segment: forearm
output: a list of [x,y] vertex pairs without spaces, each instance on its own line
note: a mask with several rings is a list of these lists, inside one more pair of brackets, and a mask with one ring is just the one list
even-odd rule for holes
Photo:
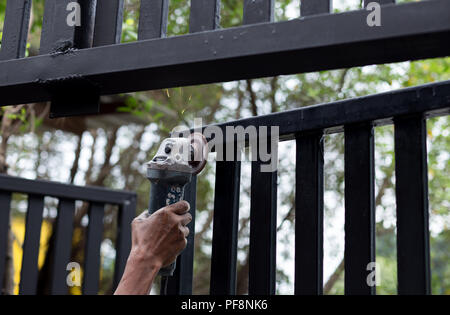
[[155,261],[152,261],[148,259],[145,259],[136,254],[131,253],[129,258],[122,278],[114,294],[117,295],[145,295],[149,294],[151,287],[158,272],[161,266]]

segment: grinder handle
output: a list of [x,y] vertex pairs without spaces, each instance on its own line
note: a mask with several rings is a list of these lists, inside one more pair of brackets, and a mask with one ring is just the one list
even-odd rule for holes
[[[160,181],[152,183],[151,191],[150,195],[149,214],[152,214],[163,207],[177,202],[183,200],[184,194],[184,185],[170,184],[165,183]],[[158,275],[163,276],[173,276],[174,271],[176,267],[176,261],[168,266],[161,268]]]

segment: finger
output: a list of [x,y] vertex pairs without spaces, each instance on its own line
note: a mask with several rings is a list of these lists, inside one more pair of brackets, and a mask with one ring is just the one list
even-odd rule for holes
[[187,238],[190,232],[189,228],[185,227],[186,226],[181,226],[180,229],[183,233],[185,238]]
[[186,213],[190,210],[190,206],[188,202],[186,201],[181,201],[174,204],[170,205],[166,207],[167,211],[172,212],[179,215],[182,215]]
[[183,226],[185,226],[191,222],[192,220],[192,215],[189,213],[185,213],[185,214],[181,216],[181,220],[180,221]]
[[147,211],[149,210],[144,210],[140,215],[135,218],[135,220],[140,221],[144,220],[150,216],[149,212]]

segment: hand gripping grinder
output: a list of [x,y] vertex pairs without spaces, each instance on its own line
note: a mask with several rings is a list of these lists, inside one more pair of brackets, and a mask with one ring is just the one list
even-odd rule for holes
[[[150,215],[164,207],[182,200],[184,196],[184,188],[191,180],[193,175],[200,173],[206,164],[208,149],[207,142],[204,136],[199,133],[193,133],[189,137],[179,138],[168,138],[163,141],[153,159],[147,163],[147,177],[151,183],[149,210]],[[164,276],[172,276],[176,267],[175,262],[169,266],[163,268],[159,271],[159,275]]]

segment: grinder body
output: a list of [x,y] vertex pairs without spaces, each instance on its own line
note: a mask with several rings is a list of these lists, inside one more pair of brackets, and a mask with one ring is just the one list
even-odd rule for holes
[[[192,180],[192,173],[169,170],[162,170],[147,168],[147,177],[151,182],[151,186],[149,204],[149,211],[150,215],[164,207],[177,202],[183,200],[184,196],[184,187]],[[172,276],[176,267],[176,262],[174,262],[170,265],[159,270],[159,275],[164,276]]]
[[[151,183],[149,203],[149,211],[150,215],[164,207],[175,203],[183,199],[185,186],[191,181],[193,175],[198,174],[205,166],[208,149],[206,139],[200,134],[195,133],[186,138],[169,138],[164,140],[155,156],[151,161],[147,163],[147,177]],[[160,269],[159,275],[164,276],[172,276],[176,267],[175,262],[168,266]]]

